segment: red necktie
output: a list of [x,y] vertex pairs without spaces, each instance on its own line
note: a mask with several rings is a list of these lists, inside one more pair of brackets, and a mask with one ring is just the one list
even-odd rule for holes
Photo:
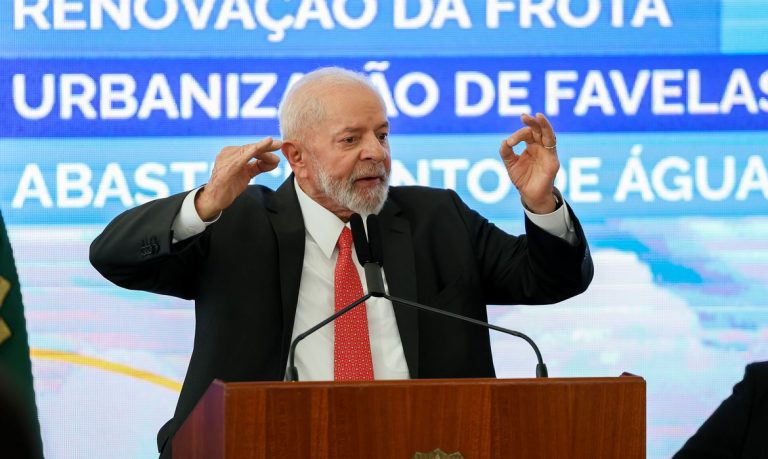
[[[334,352],[334,379],[359,381],[366,380],[373,380],[373,369],[367,319],[366,306],[364,302],[340,317],[335,321]],[[336,312],[363,296],[363,291],[358,272],[352,260],[352,235],[350,229],[345,226],[337,242],[339,250],[335,271],[334,284]]]

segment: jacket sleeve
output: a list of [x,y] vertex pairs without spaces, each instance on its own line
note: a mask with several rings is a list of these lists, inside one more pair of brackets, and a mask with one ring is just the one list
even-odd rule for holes
[[173,221],[180,209],[187,193],[183,193],[166,198],[153,201],[127,211],[117,216],[91,244],[89,256],[91,264],[106,278],[117,285],[125,288],[175,296],[186,299],[191,299],[195,296],[197,267],[205,253],[207,232],[172,245],[173,234],[171,229]]
[[526,236],[511,236],[465,205],[455,193],[451,193],[470,235],[483,281],[484,295],[488,304],[552,304],[584,292],[591,282],[594,268],[585,235],[579,222],[572,210],[568,207],[578,239],[575,245],[550,234],[525,218]]

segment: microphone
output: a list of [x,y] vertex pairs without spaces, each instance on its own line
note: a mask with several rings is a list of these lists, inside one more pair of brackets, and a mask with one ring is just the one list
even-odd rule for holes
[[369,239],[375,237],[379,241],[381,240],[378,223],[377,216],[373,214],[369,215],[367,220],[368,224],[368,232],[377,231],[378,234],[367,237],[362,218],[359,214],[355,213],[350,216],[350,225],[354,244],[360,265],[364,268],[367,287],[370,295],[376,297],[381,297],[386,295],[381,269],[383,263],[380,255],[381,249],[380,245],[373,246],[369,244]]
[[[362,251],[374,260],[368,264],[375,266],[376,270],[370,270],[370,276],[378,278],[371,280],[369,276],[369,269],[365,271],[367,282],[369,286],[373,283],[381,283],[383,294],[373,296],[380,296],[389,300],[394,304],[403,305],[439,315],[450,317],[482,327],[500,332],[523,339],[533,348],[537,358],[536,377],[543,378],[548,377],[548,371],[538,347],[532,339],[523,333],[498,326],[472,318],[389,295],[384,291],[381,270],[383,263],[383,248],[380,228],[377,215],[372,214],[367,217],[368,240],[364,242],[360,236],[355,241],[355,247],[358,254]],[[358,248],[358,239],[360,239],[360,244],[369,246]]]
[[384,265],[382,240],[383,240],[377,214],[370,214],[367,219],[368,241],[370,248],[370,253],[373,261],[377,263],[381,268]]
[[371,254],[369,245],[361,215],[354,213],[350,217],[350,227],[355,248],[359,263],[363,266],[367,263],[372,262]]

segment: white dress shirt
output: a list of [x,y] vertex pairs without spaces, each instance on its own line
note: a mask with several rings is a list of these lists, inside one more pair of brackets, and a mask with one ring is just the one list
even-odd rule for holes
[[[345,223],[333,214],[306,195],[294,180],[295,188],[305,225],[305,251],[292,339],[334,313],[334,272],[338,251],[336,243]],[[392,303],[384,298],[371,298],[366,303],[371,349],[375,379],[409,379],[409,374]],[[333,380],[333,344],[334,328],[332,322],[302,341],[296,348],[295,362],[301,381],[324,380]],[[188,193],[172,226],[174,243],[200,233],[217,220],[202,222],[194,207],[194,198],[200,188]],[[535,214],[525,209],[526,214],[532,222],[546,231],[573,244],[577,239],[566,205],[553,212],[545,215]],[[363,290],[367,293],[363,268],[359,264],[353,247],[353,261],[360,277]]]
[[[304,261],[292,338],[312,327],[334,313],[334,273],[338,252],[336,245],[339,236],[345,225],[337,216],[307,196],[299,186],[294,183],[305,224],[305,242]],[[375,379],[409,379],[409,374],[392,303],[384,298],[371,298],[366,301],[366,306],[374,374]],[[334,324],[330,323],[305,339],[297,346],[296,365],[301,380],[333,380]],[[364,272],[353,247],[353,261],[360,277],[363,290],[367,294]]]

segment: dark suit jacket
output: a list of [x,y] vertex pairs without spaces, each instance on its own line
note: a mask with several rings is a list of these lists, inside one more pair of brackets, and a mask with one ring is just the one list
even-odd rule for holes
[[744,379],[735,385],[731,396],[726,399],[675,455],[674,459],[693,459],[768,458],[768,362],[758,362],[746,366]]
[[[250,186],[222,215],[219,220],[197,236],[172,246],[171,226],[184,198],[184,194],[154,201],[120,214],[91,245],[90,260],[99,272],[119,286],[195,300],[196,331],[192,356],[173,419],[161,430],[157,440],[161,451],[215,377],[226,381],[283,380],[302,270],[305,236],[303,220],[291,177],[276,192],[263,186]],[[420,187],[392,187],[387,202],[379,215],[382,228],[385,273],[391,294],[486,321],[486,304],[551,304],[585,291],[594,273],[585,238],[574,216],[580,244],[573,246],[526,221],[527,237],[509,236],[466,206],[454,192]],[[395,314],[411,378],[491,377],[495,376],[487,330],[446,318],[424,315],[413,310],[395,307]]]

